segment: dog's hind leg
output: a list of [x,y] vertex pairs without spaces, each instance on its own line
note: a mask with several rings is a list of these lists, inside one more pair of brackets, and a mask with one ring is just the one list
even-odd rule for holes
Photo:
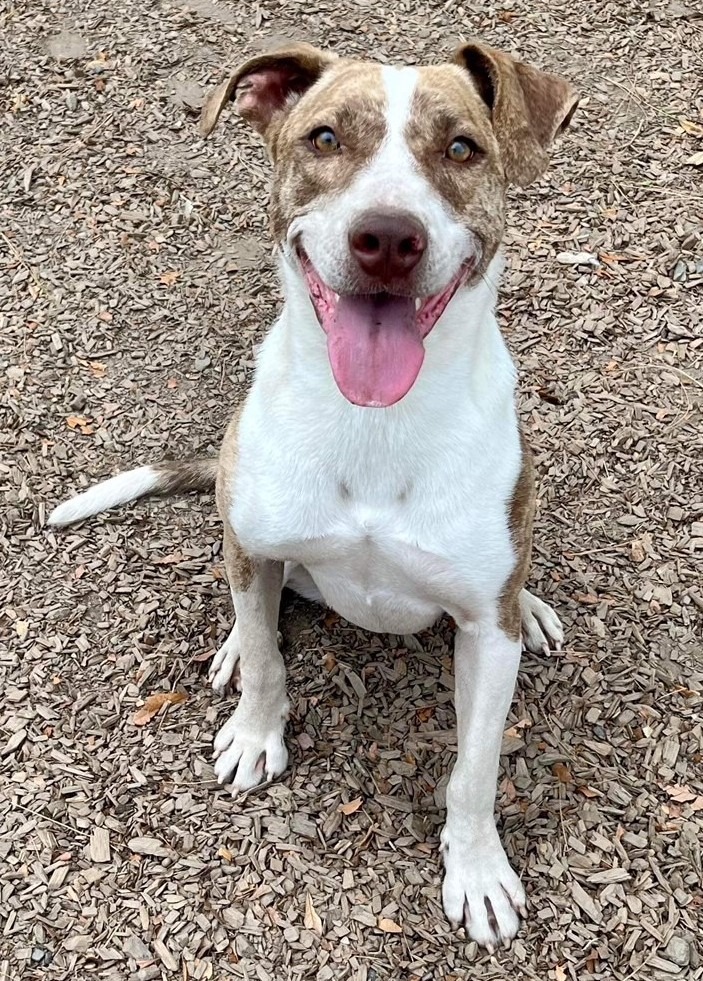
[[524,647],[532,653],[549,653],[550,649],[560,650],[564,640],[563,628],[559,619],[551,607],[526,589],[522,589],[519,595],[519,602],[521,622],[521,630]]
[[224,665],[228,658],[239,665],[242,695],[235,711],[215,737],[215,773],[220,784],[231,780],[234,792],[252,788],[265,779],[273,779],[286,769],[288,756],[283,737],[289,706],[285,686],[285,666],[278,646],[277,627],[283,576],[283,563],[266,560],[253,560],[243,552],[230,526],[225,523],[224,558],[235,608],[236,623],[225,645]]
[[310,574],[306,568],[298,563],[290,562],[286,562],[284,569],[284,578],[283,585],[309,601],[319,603],[324,605],[325,601]]

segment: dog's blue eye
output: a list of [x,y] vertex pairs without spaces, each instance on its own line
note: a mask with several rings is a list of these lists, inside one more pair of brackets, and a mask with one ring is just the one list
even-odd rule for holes
[[450,143],[445,152],[446,157],[456,163],[466,163],[473,159],[478,153],[478,147],[472,140],[462,137],[458,137]]
[[316,129],[310,134],[309,139],[312,146],[318,153],[327,154],[336,152],[342,147],[334,131],[329,127],[321,127]]

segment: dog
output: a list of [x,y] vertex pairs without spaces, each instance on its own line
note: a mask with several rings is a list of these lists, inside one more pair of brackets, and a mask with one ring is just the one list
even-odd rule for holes
[[252,57],[213,91],[202,112],[201,133],[209,135],[228,103],[263,136],[273,167],[270,215],[285,294],[285,307],[261,345],[251,390],[226,431],[219,460],[167,461],[118,475],[58,507],[48,521],[64,525],[146,494],[214,488],[224,528],[224,559],[236,616],[234,627],[214,659],[211,675],[215,689],[223,690],[238,672],[239,704],[215,737],[216,777],[238,792],[282,775],[288,763],[283,731],[290,706],[277,632],[281,590],[285,584],[367,630],[408,635],[423,630],[447,613],[456,623],[455,664],[458,757],[448,784],[441,847],[445,869],[442,890],[445,915],[478,943],[492,947],[513,938],[525,913],[525,892],[501,845],[493,813],[502,734],[516,679],[523,641],[533,652],[562,645],[562,628],[553,610],[526,590],[535,502],[533,464],[514,408],[515,370],[494,315],[507,185],[527,185],[546,170],[550,143],[568,124],[578,102],[569,83],[481,43],[463,44],[451,63],[421,67],[394,67],[348,59],[299,43]]

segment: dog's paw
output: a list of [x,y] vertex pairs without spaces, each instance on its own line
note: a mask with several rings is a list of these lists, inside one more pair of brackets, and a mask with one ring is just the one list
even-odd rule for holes
[[564,638],[563,629],[559,619],[554,611],[550,606],[523,588],[519,598],[521,617],[521,625],[524,647],[532,653],[549,653],[550,649],[561,650]]
[[452,838],[445,828],[442,834],[442,846],[445,871],[442,893],[445,913],[454,927],[463,926],[471,939],[491,949],[501,944],[508,944],[518,931],[521,917],[526,915],[526,898],[522,884],[508,862],[495,828],[469,844]]
[[237,633],[236,623],[225,641],[216,653],[211,664],[208,676],[214,690],[219,693],[224,692],[232,681],[237,690],[241,691],[241,685],[238,667],[240,655]]
[[263,781],[269,781],[281,775],[286,768],[288,760],[283,734],[288,712],[288,703],[284,700],[283,704],[265,712],[248,702],[244,694],[235,712],[216,735],[214,746],[216,760],[214,768],[217,779],[221,785],[231,781],[233,794],[253,788]]

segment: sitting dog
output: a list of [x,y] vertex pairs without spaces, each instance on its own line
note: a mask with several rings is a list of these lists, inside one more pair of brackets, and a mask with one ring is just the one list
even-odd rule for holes
[[260,348],[251,391],[227,429],[219,461],[167,462],[139,468],[104,482],[54,510],[49,523],[62,525],[146,494],[212,487],[224,526],[224,556],[237,622],[213,662],[214,688],[224,689],[238,669],[241,698],[215,740],[217,778],[241,790],[281,775],[288,764],[283,730],[289,710],[285,668],[276,635],[282,586],[323,602],[362,629],[400,634],[420,632],[448,613],[456,623],[455,666],[458,757],[448,785],[446,823],[442,833],[444,910],[477,941],[490,946],[514,937],[526,904],[524,891],[501,846],[493,813],[501,739],[515,684],[523,640],[532,651],[561,645],[561,626],[551,609],[526,591],[534,508],[534,471],[514,406],[515,370],[493,315],[507,184],[526,185],[545,171],[551,141],[567,125],[577,101],[569,84],[479,43],[461,46],[452,63],[429,67],[395,67],[341,58],[300,43],[252,58],[218,86],[205,106],[200,128],[207,136],[229,102],[263,137],[272,161],[271,224],[280,259],[286,305]]

